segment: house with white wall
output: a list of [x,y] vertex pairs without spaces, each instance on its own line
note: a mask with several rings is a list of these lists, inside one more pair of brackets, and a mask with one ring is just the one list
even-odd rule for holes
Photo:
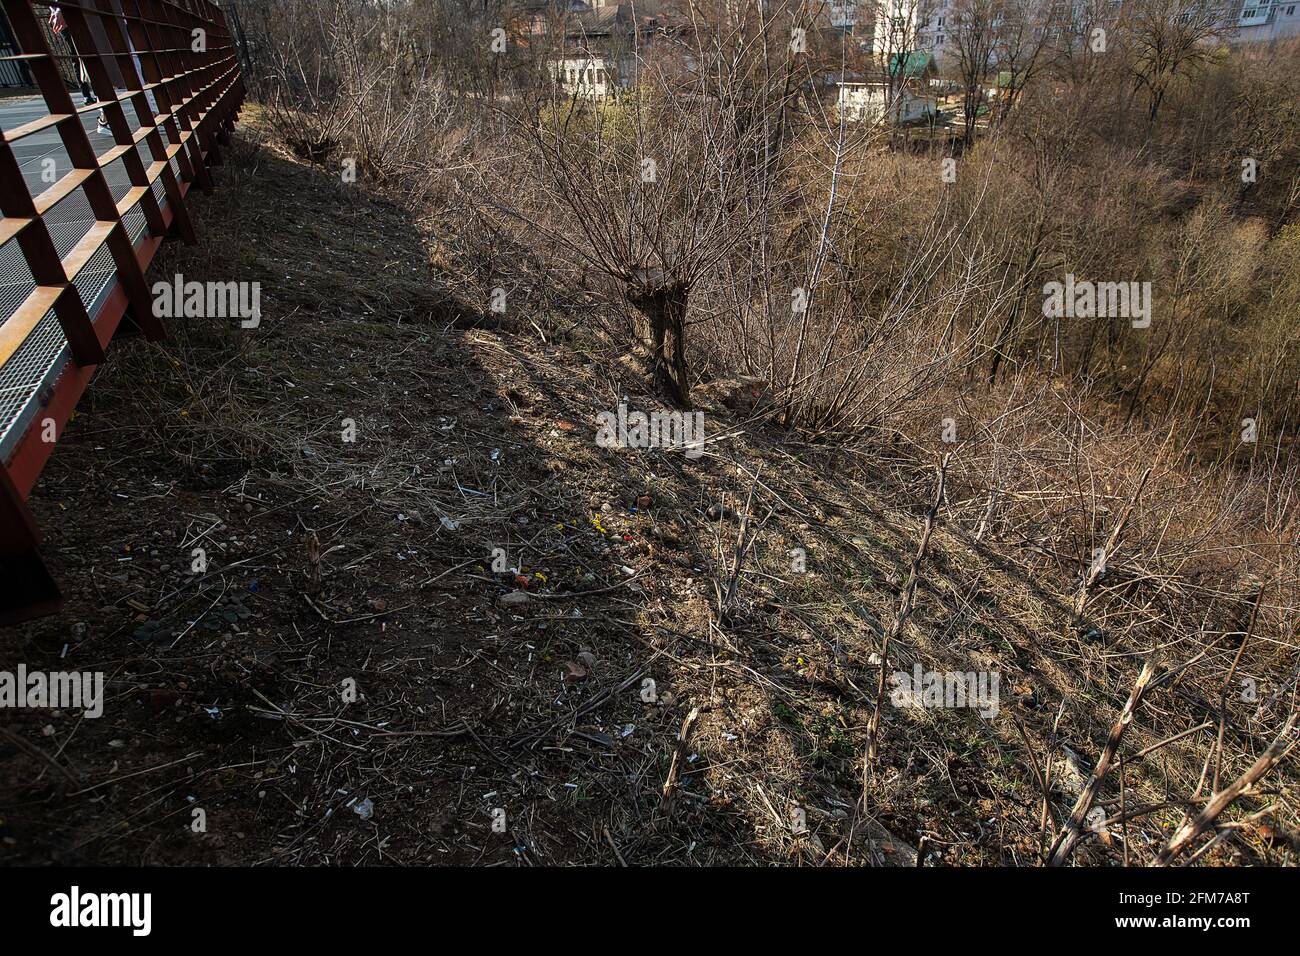
[[610,57],[597,54],[578,54],[573,56],[552,61],[550,67],[552,76],[565,93],[587,99],[605,99],[614,95],[618,90],[628,88],[628,80],[632,70],[623,68]]
[[923,120],[937,110],[936,100],[905,88],[896,93],[891,104],[888,85],[879,80],[838,82],[837,110],[846,122],[879,123],[888,118],[892,123],[901,124]]

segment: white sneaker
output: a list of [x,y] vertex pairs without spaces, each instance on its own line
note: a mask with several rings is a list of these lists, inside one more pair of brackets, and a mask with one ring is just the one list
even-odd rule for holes
[[97,125],[96,132],[101,135],[111,136],[113,135],[112,131],[106,121],[100,120]]

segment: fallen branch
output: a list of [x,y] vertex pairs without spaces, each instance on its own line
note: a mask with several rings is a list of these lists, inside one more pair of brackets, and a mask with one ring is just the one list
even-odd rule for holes
[[1065,826],[1055,841],[1049,856],[1048,866],[1061,866],[1067,861],[1078,843],[1083,832],[1083,823],[1092,807],[1102,783],[1108,772],[1123,737],[1155,674],[1155,660],[1154,655],[1146,660],[1120,716],[1112,727],[1109,737],[1091,777],[1075,804]]
[[676,745],[661,797],[661,807],[666,812],[670,812],[673,797],[676,791],[682,763],[684,759],[690,733],[694,723],[699,718],[700,708],[697,706],[692,708],[681,724]]
[[1157,857],[1154,866],[1165,866],[1186,849],[1239,797],[1257,782],[1288,752],[1297,744],[1292,732],[1299,712],[1293,711],[1277,737],[1270,746],[1249,769],[1223,791],[1216,793],[1201,813],[1193,820],[1183,825]]
[[863,764],[863,798],[865,807],[866,795],[872,769],[878,756],[880,718],[888,671],[888,657],[892,641],[899,636],[912,611],[921,567],[927,556],[930,538],[944,497],[944,488],[949,456],[945,455],[937,471],[936,489],[933,502],[926,516],[924,527],[917,551],[910,566],[908,578],[902,593],[896,614],[884,637],[880,657],[880,670],[872,715],[868,724],[866,753]]
[[1076,625],[1081,622],[1089,591],[1104,572],[1106,563],[1115,550],[1120,536],[1151,475],[1152,468],[1148,467],[1142,475],[1137,489],[1125,508],[1110,534],[1102,550],[1102,561],[1094,560],[1089,563],[1089,569],[1081,584],[1075,600],[1074,617]]

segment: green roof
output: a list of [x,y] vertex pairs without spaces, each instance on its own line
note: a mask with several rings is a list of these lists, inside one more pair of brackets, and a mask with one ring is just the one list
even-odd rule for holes
[[[932,56],[929,52],[914,51],[906,54],[903,75],[907,78],[914,78],[922,76],[930,68],[932,61]],[[901,54],[895,53],[890,58],[889,69],[890,75],[896,75],[898,71],[898,65]]]

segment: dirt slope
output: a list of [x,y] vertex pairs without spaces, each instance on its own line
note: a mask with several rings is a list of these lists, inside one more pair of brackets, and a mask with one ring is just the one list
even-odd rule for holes
[[[1054,746],[1053,812],[1067,813],[1140,664],[1132,648],[1094,646],[1068,629],[1068,582],[1045,587],[1017,560],[941,525],[893,666],[1000,673],[1000,711],[885,709],[881,764],[862,810],[862,752],[879,670],[877,654],[920,534],[925,486],[891,492],[833,453],[783,444],[745,415],[746,390],[716,382],[698,395],[711,441],[704,456],[598,447],[596,417],[621,401],[650,410],[643,365],[575,332],[558,343],[478,316],[433,264],[422,228],[399,209],[278,155],[252,125],[220,172],[224,188],[195,202],[202,244],[169,249],[156,276],[262,282],[264,322],[256,331],[189,319],[163,347],[119,343],[57,451],[33,501],[47,537],[45,555],[69,595],[63,615],[0,634],[0,660],[48,669],[104,670],[110,683],[105,717],[12,711],[0,720],[27,748],[0,737],[0,859],[23,863],[264,864],[913,864],[920,845],[927,863],[1033,864],[1040,854],[1042,798],[1033,770]],[[1130,800],[1196,779],[1196,750],[1171,745],[1160,764],[1132,770]],[[1174,809],[1135,822],[1128,838],[1145,851],[1178,816]],[[730,581],[742,521],[755,538],[724,616],[717,595]],[[1231,852],[1243,861],[1274,860],[1286,849],[1246,835]],[[670,804],[662,796],[684,721],[695,707]],[[1110,839],[1090,842],[1080,860],[1114,861]],[[1165,735],[1140,719],[1131,733],[1135,748]],[[491,570],[494,547],[519,574]],[[208,570],[193,574],[194,548],[204,548]],[[1210,707],[1193,693],[1178,716]]]

